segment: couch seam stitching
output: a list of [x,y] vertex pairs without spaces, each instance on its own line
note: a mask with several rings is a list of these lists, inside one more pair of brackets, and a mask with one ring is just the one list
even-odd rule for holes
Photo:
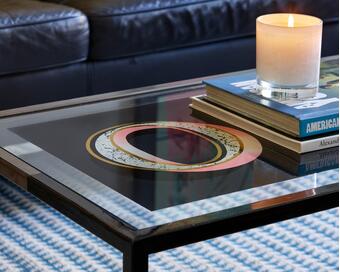
[[87,17],[83,14],[79,16],[69,17],[58,19],[53,19],[41,22],[33,23],[22,24],[14,25],[4,26],[0,26],[0,30],[12,29],[13,28],[31,26],[36,26],[40,25],[47,24],[60,21],[64,21],[78,18],[82,18],[83,17],[87,19]]
[[[131,12],[125,12],[108,15],[91,15],[89,14],[88,16],[93,18],[94,17],[98,18],[105,17],[116,17],[130,15],[138,14],[143,13],[155,12],[165,10],[180,8],[180,7],[193,6],[210,3],[217,2],[221,0],[206,0],[204,1],[203,1],[196,3],[180,4],[168,7],[158,8],[154,9],[137,11]],[[86,12],[78,7],[74,7],[84,12],[86,15]],[[230,4],[230,1],[226,1],[224,2]]]

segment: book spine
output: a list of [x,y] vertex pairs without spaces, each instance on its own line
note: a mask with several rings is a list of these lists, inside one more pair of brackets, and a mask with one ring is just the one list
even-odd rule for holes
[[337,146],[339,145],[339,136],[337,133],[336,135],[332,135],[327,137],[324,137],[320,139],[313,139],[302,143],[301,150],[300,154],[301,153],[304,153],[313,151],[320,150]]
[[327,116],[314,118],[310,119],[302,120],[301,119],[299,128],[300,132],[300,137],[305,137],[309,136],[322,134],[334,131],[337,131],[339,128],[339,115],[337,114],[333,114]]

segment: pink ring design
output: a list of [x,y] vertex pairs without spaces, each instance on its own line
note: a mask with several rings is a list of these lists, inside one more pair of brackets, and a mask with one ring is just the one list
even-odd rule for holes
[[[235,129],[218,125],[197,123],[177,122],[152,122],[142,124],[124,125],[103,130],[93,135],[88,139],[87,144],[88,151],[95,157],[108,163],[125,167],[148,170],[175,172],[205,172],[222,170],[239,166],[250,162],[256,159],[262,153],[262,147],[256,138],[242,131]],[[204,128],[208,129],[210,134],[213,132],[217,135],[209,135],[215,142],[219,142],[223,146],[228,146],[226,140],[232,136],[243,146],[239,153],[232,157],[225,155],[225,158],[214,160],[208,163],[188,164],[183,164],[163,159],[143,151],[131,145],[126,139],[128,135],[134,132],[149,129],[156,129],[158,128],[170,128],[182,130],[190,132],[190,127],[192,133],[205,135],[201,137],[206,137],[208,134]],[[100,155],[95,154],[90,148],[92,140],[98,139],[104,135],[109,135],[103,138],[108,137],[111,146],[114,148],[112,152],[119,152],[125,156],[130,156],[131,160],[127,161],[117,159],[112,156],[112,160],[107,156],[102,155],[98,149],[97,151]],[[148,166],[144,167],[137,163],[134,166],[133,160],[142,162],[145,161]],[[220,137],[226,135],[226,139]],[[106,142],[106,146],[110,145]],[[168,167],[163,166],[168,164]]]

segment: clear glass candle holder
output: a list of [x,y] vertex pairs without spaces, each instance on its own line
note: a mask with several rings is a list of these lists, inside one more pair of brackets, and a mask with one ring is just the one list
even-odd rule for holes
[[256,57],[257,87],[258,93],[266,97],[282,100],[295,98],[299,99],[315,97],[318,91],[319,81],[321,50],[322,28],[322,20],[312,16],[297,14],[290,14],[280,13],[278,14],[270,14],[258,17],[256,21]]

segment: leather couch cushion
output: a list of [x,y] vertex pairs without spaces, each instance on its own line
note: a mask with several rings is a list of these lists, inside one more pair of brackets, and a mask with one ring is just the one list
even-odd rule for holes
[[0,0],[0,75],[34,70],[82,61],[87,58],[89,43],[89,34],[87,18],[79,11],[73,8],[61,5],[28,0]]
[[91,59],[103,60],[122,57],[192,45],[213,41],[232,38],[242,35],[254,34],[256,17],[263,14],[277,12],[291,12],[311,14],[327,20],[338,17],[338,0],[332,0],[221,0],[100,0],[58,0],[63,4],[72,6],[82,11],[88,16],[91,30]]

